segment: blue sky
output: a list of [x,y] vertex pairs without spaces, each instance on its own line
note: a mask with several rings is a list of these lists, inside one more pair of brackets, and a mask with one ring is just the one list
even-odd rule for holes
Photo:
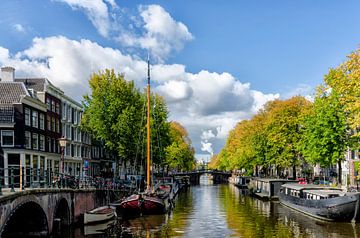
[[286,98],[299,94],[308,96],[331,67],[335,67],[345,60],[346,56],[359,46],[360,1],[320,0],[291,1],[287,0],[270,1],[266,0],[240,1],[181,1],[59,0],[48,1],[2,0],[0,10],[0,66],[15,66],[17,76],[47,77],[70,95],[80,100],[82,94],[87,92],[86,81],[91,73],[106,68],[114,68],[142,87],[146,75],[144,58],[148,49],[152,55],[154,90],[165,97],[169,105],[171,119],[179,121],[186,126],[198,153],[219,152],[225,141],[227,133],[237,121],[251,117],[266,101],[279,97]]

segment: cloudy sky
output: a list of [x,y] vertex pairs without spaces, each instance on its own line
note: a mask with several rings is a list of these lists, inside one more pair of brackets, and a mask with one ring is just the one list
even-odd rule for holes
[[360,1],[318,0],[289,1],[285,0],[224,1],[218,0],[149,1],[101,0],[1,0],[0,11],[0,66],[15,66],[17,77],[46,77],[72,97],[80,101],[83,94],[88,92],[87,80],[92,73],[109,67],[124,73],[126,78],[135,81],[140,89],[146,83],[146,54],[150,51],[152,67],[153,90],[164,96],[169,106],[171,120],[179,121],[187,128],[198,154],[218,153],[224,144],[229,130],[239,121],[250,117],[269,100],[277,98],[288,98],[295,95],[310,95],[316,85],[320,84],[329,67],[333,67],[344,61],[346,55],[357,48],[360,41]]

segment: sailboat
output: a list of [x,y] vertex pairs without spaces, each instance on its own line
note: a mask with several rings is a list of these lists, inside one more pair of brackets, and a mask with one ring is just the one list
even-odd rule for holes
[[151,169],[150,136],[150,74],[150,62],[148,56],[148,71],[147,94],[147,187],[145,193],[133,194],[121,201],[119,205],[121,213],[126,216],[132,216],[142,214],[150,215],[151,214],[162,214],[167,212],[170,203],[169,199],[169,195],[164,193],[160,194],[156,193],[156,188],[152,187],[151,174]]

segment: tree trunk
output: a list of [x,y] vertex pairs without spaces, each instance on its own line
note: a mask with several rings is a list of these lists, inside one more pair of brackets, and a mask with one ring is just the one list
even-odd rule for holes
[[293,178],[295,181],[296,177],[296,166],[294,163],[293,168]]
[[256,164],[255,169],[255,176],[258,177],[258,166]]
[[339,160],[338,163],[338,180],[340,186],[342,183],[342,173],[341,160]]

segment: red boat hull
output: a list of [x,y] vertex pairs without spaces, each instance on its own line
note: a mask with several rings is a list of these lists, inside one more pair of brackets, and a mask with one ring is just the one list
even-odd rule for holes
[[140,195],[131,195],[131,196],[127,198],[120,203],[120,209],[122,214],[126,216],[130,216],[142,214],[162,214],[166,212],[166,202],[162,199],[159,198],[155,196],[144,195],[143,194],[141,198]]

